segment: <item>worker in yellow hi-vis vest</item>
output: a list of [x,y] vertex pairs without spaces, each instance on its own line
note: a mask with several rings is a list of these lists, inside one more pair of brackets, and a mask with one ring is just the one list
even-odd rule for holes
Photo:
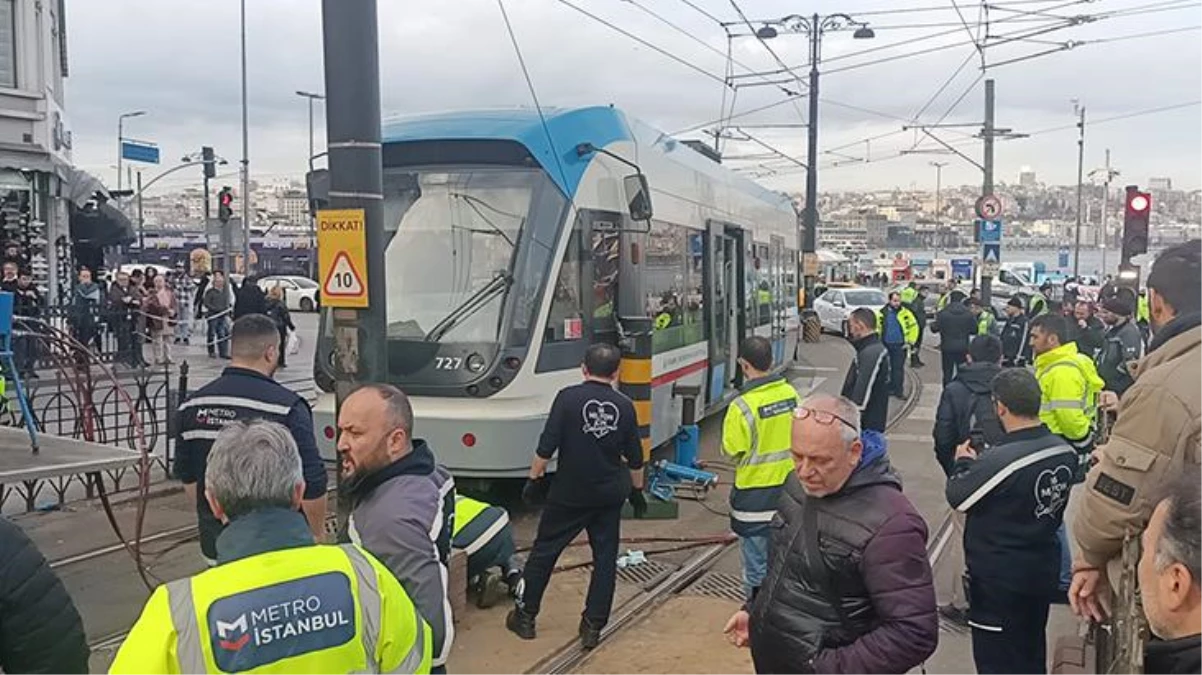
[[305,484],[297,446],[285,426],[259,419],[250,423],[232,422],[218,433],[207,460],[205,493],[215,515],[227,524],[217,541],[218,565],[197,575],[158,586],[111,665],[110,673],[292,673],[323,672],[430,673],[433,633],[393,574],[370,554],[354,545],[316,545],[309,527],[299,509]]
[[736,463],[734,485],[730,495],[730,512],[731,528],[740,538],[743,567],[744,591],[749,599],[767,574],[769,525],[775,512],[781,488],[794,466],[790,449],[792,424],[791,413],[800,400],[797,392],[782,375],[772,375],[773,353],[771,342],[764,337],[751,336],[740,344],[738,361],[746,378],[741,393],[727,408],[723,426],[722,451]]

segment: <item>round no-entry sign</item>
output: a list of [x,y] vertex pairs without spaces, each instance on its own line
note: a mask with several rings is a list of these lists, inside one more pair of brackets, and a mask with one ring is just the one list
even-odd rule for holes
[[1001,200],[994,194],[988,194],[980,197],[975,204],[975,210],[978,217],[985,220],[992,220],[1001,214],[1002,207]]

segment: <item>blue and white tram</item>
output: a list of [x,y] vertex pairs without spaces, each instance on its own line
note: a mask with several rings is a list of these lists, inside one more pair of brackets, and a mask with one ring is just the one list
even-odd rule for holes
[[[584,349],[595,340],[617,340],[619,317],[636,315],[654,318],[652,370],[652,448],[673,439],[680,423],[682,402],[675,384],[700,387],[697,410],[706,413],[722,409],[742,383],[735,354],[741,337],[757,333],[774,340],[778,368],[792,355],[799,331],[796,303],[797,217],[790,199],[741,177],[685,145],[608,107],[544,111],[545,124],[535,110],[464,112],[419,116],[385,123],[383,133],[388,340],[390,381],[412,397],[416,435],[428,440],[441,461],[458,476],[481,478],[524,477],[554,395],[561,387],[578,382]],[[633,222],[625,186],[636,169],[645,176],[654,210],[651,221]],[[314,410],[324,456],[334,459],[334,395],[324,394]],[[332,323],[323,311],[314,376],[323,389],[331,382]]]

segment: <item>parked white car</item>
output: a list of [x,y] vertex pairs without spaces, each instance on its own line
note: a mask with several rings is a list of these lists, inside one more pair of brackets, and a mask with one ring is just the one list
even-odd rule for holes
[[259,286],[265,293],[271,288],[278,285],[283,288],[285,303],[289,310],[297,310],[307,312],[315,311],[319,308],[318,283],[306,277],[300,276],[281,276],[266,276],[259,280]]
[[849,335],[847,321],[853,311],[862,307],[876,311],[886,304],[887,298],[884,292],[876,288],[860,287],[842,287],[840,288],[831,288],[814,301],[814,309],[817,313],[823,329],[845,336]]

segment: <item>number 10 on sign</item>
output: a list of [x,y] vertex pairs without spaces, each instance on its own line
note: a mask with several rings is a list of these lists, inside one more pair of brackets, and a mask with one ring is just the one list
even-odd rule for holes
[[326,307],[368,308],[365,224],[365,215],[363,209],[320,210],[317,215],[318,259],[321,276],[320,303]]

